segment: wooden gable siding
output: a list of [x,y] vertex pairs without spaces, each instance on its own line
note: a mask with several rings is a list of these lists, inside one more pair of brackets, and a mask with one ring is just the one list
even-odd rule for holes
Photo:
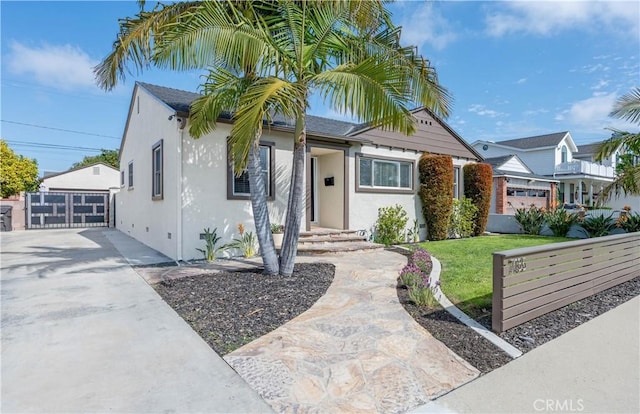
[[438,121],[424,110],[414,113],[418,123],[416,132],[412,135],[408,136],[397,132],[385,131],[379,128],[375,128],[362,132],[356,136],[360,138],[371,140],[374,145],[385,146],[438,154],[443,154],[475,160],[479,160],[477,156],[461,142]]

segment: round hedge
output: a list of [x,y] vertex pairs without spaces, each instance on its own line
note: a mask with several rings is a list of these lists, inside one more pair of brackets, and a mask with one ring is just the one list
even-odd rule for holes
[[422,203],[422,210],[425,220],[427,228],[427,236],[428,240],[443,240],[447,238],[447,231],[453,207],[453,164],[451,156],[445,155],[423,154],[419,161],[419,178],[420,186],[419,193]]

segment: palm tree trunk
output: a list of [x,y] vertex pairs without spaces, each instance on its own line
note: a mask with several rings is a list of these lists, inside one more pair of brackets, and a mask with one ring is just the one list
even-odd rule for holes
[[261,167],[260,152],[257,141],[249,153],[247,170],[249,174],[250,196],[257,236],[264,267],[264,273],[270,275],[275,275],[279,273],[279,264],[274,242],[270,227],[270,223],[268,210],[266,189]]
[[288,202],[287,214],[285,222],[284,237],[281,252],[280,274],[284,276],[291,276],[294,268],[303,209],[304,182],[305,172],[306,140],[306,128],[304,115],[296,121],[296,132],[293,155],[293,159],[292,176]]

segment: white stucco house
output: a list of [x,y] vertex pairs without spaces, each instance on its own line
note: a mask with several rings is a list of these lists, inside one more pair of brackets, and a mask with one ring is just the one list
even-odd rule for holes
[[46,174],[41,180],[40,191],[57,192],[108,192],[111,190],[119,188],[120,176],[119,170],[103,163],[95,163],[90,165],[68,170],[63,172]]
[[[120,150],[121,190],[116,199],[116,227],[177,261],[202,257],[195,249],[203,247],[200,235],[205,227],[216,228],[224,243],[237,236],[237,225],[242,222],[250,231],[254,228],[246,173],[237,178],[228,160],[227,137],[231,128],[230,119],[220,119],[215,131],[197,140],[188,134],[188,116],[190,104],[199,94],[138,82],[134,88]],[[464,165],[482,160],[479,154],[446,124],[427,110],[415,110],[418,131],[411,137],[377,128],[313,116],[307,117],[306,202],[302,230],[310,230],[312,226],[345,230],[370,230],[376,220],[379,207],[401,204],[413,219],[423,223],[417,183],[417,161],[424,152],[452,155],[456,175],[455,189],[456,197],[462,195],[463,187],[461,170]],[[293,125],[285,120],[278,120],[265,128],[261,141],[261,150],[264,172],[267,178],[271,223],[284,223],[291,171],[293,140]]]

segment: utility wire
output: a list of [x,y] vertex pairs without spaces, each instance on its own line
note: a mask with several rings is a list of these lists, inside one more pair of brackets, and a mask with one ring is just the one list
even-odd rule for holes
[[65,150],[88,151],[94,151],[101,152],[103,149],[95,148],[83,147],[73,146],[54,144],[42,143],[22,141],[6,140],[7,143],[18,146],[38,148],[56,149]]
[[113,136],[106,135],[93,133],[79,131],[64,129],[52,127],[33,124],[25,123],[14,121],[6,120],[2,119],[0,122],[8,123],[26,126],[45,129],[54,130],[72,133],[84,135],[94,136],[115,139],[121,139],[121,138]]

